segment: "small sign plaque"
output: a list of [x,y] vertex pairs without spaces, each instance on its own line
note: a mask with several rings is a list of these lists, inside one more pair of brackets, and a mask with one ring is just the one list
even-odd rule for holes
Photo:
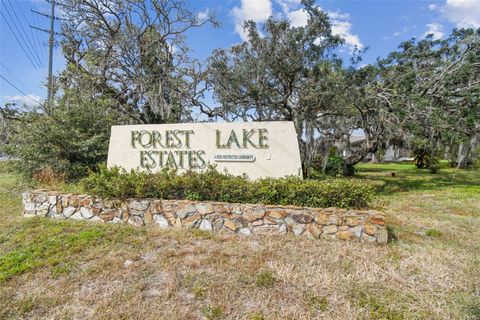
[[216,154],[218,155],[214,155],[214,160],[217,162],[251,162],[255,161],[255,155],[249,154]]

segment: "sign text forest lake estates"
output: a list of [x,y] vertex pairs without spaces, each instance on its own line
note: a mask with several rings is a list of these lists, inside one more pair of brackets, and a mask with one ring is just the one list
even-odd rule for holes
[[290,175],[301,176],[301,168],[298,144],[294,128],[292,122],[254,122],[250,123],[209,123],[150,125],[113,126],[111,136],[107,163],[109,167],[118,166],[127,170],[136,169],[141,170],[158,171],[164,168],[175,168],[180,172],[188,170],[205,170],[209,164],[215,164],[220,172],[224,171],[236,175],[246,174],[249,178],[270,177],[280,177]]

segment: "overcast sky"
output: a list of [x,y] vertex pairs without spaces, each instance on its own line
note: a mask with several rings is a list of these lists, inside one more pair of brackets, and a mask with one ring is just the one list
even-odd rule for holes
[[[318,1],[317,5],[328,12],[333,24],[332,31],[345,39],[345,45],[339,52],[347,59],[355,45],[361,49],[369,47],[364,56],[364,63],[374,62],[377,57],[383,57],[396,48],[400,42],[413,38],[422,38],[430,32],[437,38],[443,38],[449,34],[453,28],[466,27],[480,28],[480,0],[405,1],[355,1]],[[0,105],[10,101],[24,102],[30,104],[45,98],[46,94],[45,84],[47,72],[48,34],[31,29],[30,24],[48,30],[48,19],[30,11],[33,10],[49,13],[49,4],[42,0],[27,1],[9,0],[1,0],[0,11]],[[286,17],[293,25],[298,26],[306,23],[306,17],[298,0],[230,0],[204,1],[186,1],[189,8],[198,13],[200,17],[213,12],[222,25],[216,29],[209,27],[189,32],[188,39],[194,57],[204,59],[216,48],[225,48],[241,41],[246,37],[241,27],[243,21],[250,19],[260,24],[272,15]],[[64,62],[57,48],[54,57],[54,70],[57,72],[63,68]]]

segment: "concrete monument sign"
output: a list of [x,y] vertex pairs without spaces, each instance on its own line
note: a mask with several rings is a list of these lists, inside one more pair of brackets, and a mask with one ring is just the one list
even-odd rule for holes
[[210,163],[216,165],[218,171],[238,175],[246,174],[250,178],[296,176],[301,176],[301,163],[296,133],[292,122],[246,122],[242,123],[194,123],[151,125],[136,125],[112,126],[107,163],[108,167],[118,166],[127,170],[136,169],[157,172],[166,167],[175,168],[182,172],[189,170],[201,171],[207,168]]

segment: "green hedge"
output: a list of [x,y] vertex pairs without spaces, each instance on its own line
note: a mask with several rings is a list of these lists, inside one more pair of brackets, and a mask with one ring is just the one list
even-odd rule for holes
[[150,173],[134,171],[126,172],[118,168],[109,169],[102,167],[98,173],[92,173],[81,182],[85,191],[93,195],[106,198],[149,198],[172,199],[183,199],[205,201],[220,201],[242,203],[253,203],[306,206],[313,207],[332,207],[357,208],[366,207],[372,196],[373,188],[366,184],[354,180],[342,179],[316,180],[304,180],[293,177],[277,179],[269,178],[252,181],[245,178],[219,173],[213,167],[202,173],[190,172],[178,175],[173,170],[165,170],[158,173]]

